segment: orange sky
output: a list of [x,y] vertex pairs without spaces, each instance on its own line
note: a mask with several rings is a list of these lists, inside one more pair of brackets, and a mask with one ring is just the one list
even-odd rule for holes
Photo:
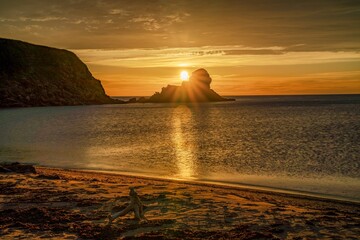
[[360,2],[355,0],[341,1],[332,0],[302,1],[261,0],[247,1],[229,0],[221,1],[211,0],[207,1],[195,0],[172,1],[154,0],[94,0],[90,1],[80,0],[40,0],[34,1],[15,0],[0,2],[0,37],[16,39],[49,46],[68,49],[75,52],[89,67],[94,76],[101,80],[107,93],[112,96],[149,96],[168,84],[181,84],[180,72],[184,70],[191,72],[199,68],[206,68],[213,79],[212,88],[223,95],[321,94],[360,93],[360,6]]
[[[96,50],[95,54],[92,50],[74,50],[87,63],[94,76],[101,79],[107,93],[112,96],[147,96],[152,94],[168,84],[181,85],[180,73],[184,70],[190,73],[198,68],[205,67],[213,78],[212,88],[222,95],[262,95],[295,94],[339,94],[360,93],[360,84],[359,53],[334,52],[310,52],[286,53],[279,55],[241,55],[229,56],[225,54],[194,56],[190,53],[173,54],[161,53],[161,49],[155,53],[151,52],[148,56],[143,58],[127,56],[118,60],[113,56],[118,56],[117,51],[126,52],[124,50]],[[180,51],[188,52],[188,49],[181,49]],[[144,56],[148,53],[140,53]],[[102,55],[110,55],[105,57]]]

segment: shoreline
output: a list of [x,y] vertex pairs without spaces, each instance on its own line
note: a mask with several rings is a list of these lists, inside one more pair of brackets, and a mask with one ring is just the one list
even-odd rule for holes
[[102,170],[74,168],[51,167],[40,165],[36,165],[36,168],[43,169],[63,170],[68,171],[91,173],[97,173],[109,175],[130,177],[144,179],[169,182],[175,182],[193,185],[206,186],[231,189],[241,189],[247,191],[252,191],[256,193],[258,192],[281,195],[287,195],[296,198],[305,199],[309,199],[321,201],[327,201],[343,203],[350,204],[354,204],[360,206],[360,200],[339,196],[328,194],[316,193],[314,192],[272,187],[252,184],[240,183],[233,182],[229,181],[216,181],[203,179],[193,180],[189,180],[178,178],[155,177],[150,175],[133,172],[118,171]]
[[[114,174],[35,166],[36,173],[0,173],[0,238],[17,239],[23,237],[30,239],[143,239],[259,239],[282,239],[286,238],[297,239],[331,238],[342,239],[356,239],[360,234],[360,205],[347,202],[327,200],[258,190],[191,182]],[[107,216],[120,210],[129,203],[129,187],[134,187],[145,206],[145,216],[148,221],[135,221],[132,214],[116,219],[113,224],[107,226]]]
[[[69,171],[89,173],[96,173],[112,175],[117,176],[124,176],[137,178],[141,178],[153,180],[176,182],[188,184],[203,185],[209,185],[215,187],[223,187],[231,189],[242,189],[250,191],[256,191],[274,194],[284,195],[283,194],[299,198],[307,198],[322,201],[329,201],[359,205],[360,207],[360,199],[346,197],[337,195],[313,192],[304,190],[299,190],[287,188],[281,188],[254,184],[231,181],[226,181],[228,180],[221,181],[202,179],[196,179],[192,180],[177,178],[158,177],[150,175],[145,173],[139,172],[119,171],[90,169],[80,168],[63,167],[43,165],[36,163],[26,162],[22,162],[19,164],[32,165],[37,168],[42,169],[48,169]],[[12,162],[1,162],[6,164]]]

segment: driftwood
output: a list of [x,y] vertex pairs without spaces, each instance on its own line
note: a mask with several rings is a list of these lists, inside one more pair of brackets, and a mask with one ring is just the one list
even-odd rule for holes
[[147,220],[145,216],[144,215],[144,206],[140,199],[139,198],[137,193],[132,186],[131,188],[130,186],[130,193],[129,191],[130,200],[129,205],[124,209],[114,214],[110,214],[108,217],[109,221],[108,224],[111,224],[113,220],[114,220],[119,217],[124,216],[130,212],[134,212],[135,216],[135,219],[140,220]]

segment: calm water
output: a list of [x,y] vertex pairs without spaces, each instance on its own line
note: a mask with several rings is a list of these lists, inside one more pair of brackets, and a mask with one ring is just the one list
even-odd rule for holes
[[351,96],[239,97],[236,102],[216,103],[208,103],[195,105],[145,104],[28,108],[0,110],[0,161],[20,161],[52,166],[125,172],[161,177],[245,184],[317,193],[357,200],[360,201],[360,94]]

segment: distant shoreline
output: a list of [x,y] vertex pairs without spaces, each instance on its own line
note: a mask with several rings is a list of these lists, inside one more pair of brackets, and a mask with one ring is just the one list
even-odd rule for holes
[[[295,96],[293,97],[300,96],[345,96],[350,95],[348,96],[360,95],[360,93],[341,94],[333,94],[329,93],[331,94],[292,94],[268,95],[223,95],[221,96],[228,97],[282,97],[280,96],[288,97]],[[130,98],[137,97],[135,98],[145,97],[149,97],[151,96],[135,95],[133,96],[109,96],[112,98]]]

